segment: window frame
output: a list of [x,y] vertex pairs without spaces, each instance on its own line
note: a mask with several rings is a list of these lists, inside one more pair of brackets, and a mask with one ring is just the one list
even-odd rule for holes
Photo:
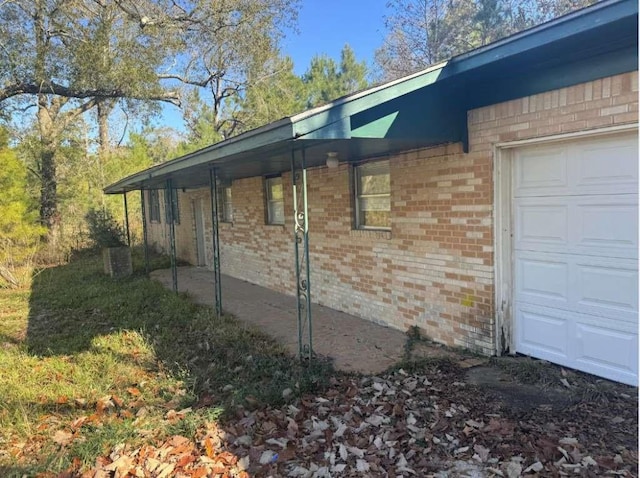
[[[284,226],[285,222],[284,207],[284,186],[281,174],[274,176],[268,176],[264,178],[265,194],[265,224],[268,225]],[[277,222],[273,221],[271,204],[275,203],[281,203],[283,212],[282,222]],[[282,189],[282,199],[279,200],[271,198],[271,189],[270,185],[272,181],[277,181],[279,182]]]
[[[220,219],[221,222],[226,223],[233,223],[233,213],[232,190],[232,186],[228,184],[226,185],[220,185],[218,192],[219,209],[222,213]],[[226,193],[228,190],[228,199]]]
[[[354,216],[353,218],[355,230],[368,230],[391,231],[391,171],[389,159],[378,159],[354,164],[352,170],[352,184],[353,192],[351,196],[353,205]],[[388,193],[360,194],[359,188],[361,173],[362,169],[368,165],[387,162],[389,181],[389,189]],[[368,226],[363,223],[360,201],[361,198],[376,198],[379,197],[389,197],[389,226]]]
[[149,209],[149,219],[150,223],[159,224],[161,223],[161,215],[160,206],[159,189],[149,189],[147,194]]

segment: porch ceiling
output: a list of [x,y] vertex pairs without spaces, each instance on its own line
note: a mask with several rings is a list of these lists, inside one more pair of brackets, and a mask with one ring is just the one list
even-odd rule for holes
[[420,147],[422,142],[409,140],[369,139],[356,138],[349,140],[334,140],[330,141],[314,140],[291,140],[263,146],[244,152],[222,158],[213,162],[207,162],[183,168],[167,173],[161,171],[146,178],[130,181],[126,179],[126,184],[115,183],[106,193],[118,193],[141,189],[164,189],[166,179],[171,178],[175,187],[179,189],[191,189],[209,186],[209,169],[214,165],[217,171],[217,177],[222,181],[230,181],[236,179],[277,174],[290,170],[292,151],[298,159],[303,148],[307,167],[325,166],[328,151],[337,152],[341,162],[357,161],[369,157],[381,157],[394,152]]
[[636,0],[606,0],[595,5],[457,57],[410,76],[339,99],[329,104],[273,123],[125,178],[105,188],[106,194],[116,194],[138,189],[164,188],[164,180],[171,178],[176,188],[195,188],[208,184],[208,170],[215,166],[219,179],[228,180],[279,173],[290,170],[291,156],[304,149],[307,167],[324,166],[327,151],[337,151],[341,161],[354,161],[387,155],[398,151],[446,143],[461,142],[467,150],[467,112],[471,109],[638,69],[638,4]]

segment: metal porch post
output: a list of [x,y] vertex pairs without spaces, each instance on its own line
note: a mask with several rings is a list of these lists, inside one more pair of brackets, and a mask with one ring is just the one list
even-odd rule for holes
[[131,246],[130,232],[130,228],[128,214],[127,194],[125,191],[123,195],[124,201],[125,225],[126,229],[127,245]]
[[291,160],[294,217],[294,241],[297,311],[299,355],[300,360],[306,358],[310,361],[313,355],[310,276],[308,221],[307,182],[305,152],[303,148],[299,161],[299,167],[297,167],[295,151],[292,149]]
[[141,189],[141,209],[142,217],[143,239],[144,260],[145,264],[145,274],[148,275],[149,273],[149,262],[148,239],[146,212],[145,200],[144,193],[144,189]]
[[212,225],[213,266],[214,274],[215,311],[218,316],[222,316],[222,298],[221,283],[220,260],[219,220],[218,217],[218,201],[217,176],[215,168],[211,168],[209,172],[210,174],[210,189],[211,203]]
[[165,189],[165,206],[167,209],[166,217],[169,224],[170,246],[170,256],[172,273],[173,289],[174,293],[178,291],[178,283],[176,261],[176,252],[175,229],[175,223],[173,211],[174,203],[174,191],[172,181],[171,179],[167,179]]

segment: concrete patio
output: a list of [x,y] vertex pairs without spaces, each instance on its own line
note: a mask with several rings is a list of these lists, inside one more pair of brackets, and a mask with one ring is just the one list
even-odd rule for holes
[[[378,373],[399,362],[403,355],[406,335],[399,331],[381,326],[365,320],[316,304],[312,305],[313,344],[314,352],[319,355],[332,358],[336,369],[351,372]],[[274,338],[295,355],[298,350],[296,304],[295,297],[279,293],[223,274],[222,281],[223,309],[244,323],[257,328]],[[178,267],[178,289],[182,292],[188,292],[195,302],[211,306],[214,301],[213,272],[204,268],[190,267]],[[172,284],[171,269],[153,271],[150,276],[170,289]]]

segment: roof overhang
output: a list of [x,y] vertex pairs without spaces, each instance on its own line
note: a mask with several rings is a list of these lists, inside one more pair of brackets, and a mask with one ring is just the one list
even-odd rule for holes
[[607,0],[459,56],[412,75],[338,99],[326,105],[289,117],[127,177],[105,188],[107,195],[142,189],[163,188],[165,180],[171,178],[176,188],[197,188],[207,184],[208,170],[215,166],[219,178],[228,180],[279,173],[290,169],[292,155],[304,149],[307,167],[324,165],[327,151],[336,151],[342,161],[354,161],[437,144],[461,142],[467,147],[467,112],[471,109],[597,79],[638,69],[638,5],[636,0]]

